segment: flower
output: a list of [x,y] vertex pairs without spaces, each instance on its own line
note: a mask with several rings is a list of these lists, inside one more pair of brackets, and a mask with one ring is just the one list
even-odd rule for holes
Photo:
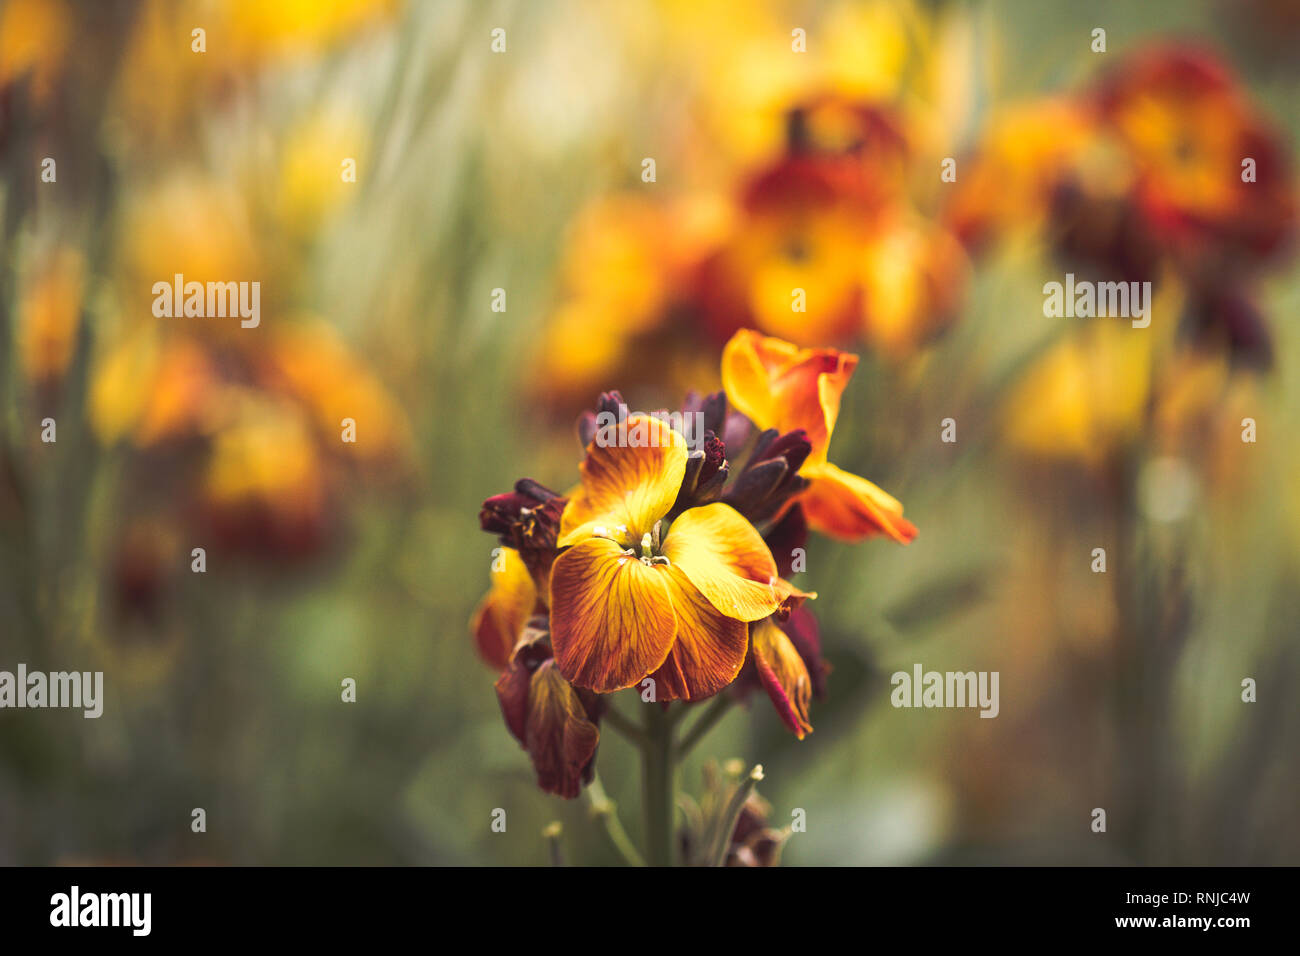
[[1054,344],[1013,387],[1004,404],[1004,434],[1010,447],[1034,458],[1098,465],[1107,460],[1111,450],[1125,446],[1139,435],[1150,393],[1152,336],[1134,335],[1132,330],[1106,320],[1093,320],[1077,333]]
[[860,337],[871,347],[892,358],[904,358],[939,332],[956,315],[967,269],[965,252],[953,235],[918,212],[909,200],[904,175],[910,150],[900,117],[883,108],[829,96],[799,104],[787,111],[787,152],[751,176],[736,202],[742,213],[726,242],[701,265],[698,298],[703,315],[720,339],[747,325],[797,342],[836,341]]
[[496,682],[495,687],[507,727],[530,755],[542,790],[570,799],[577,797],[582,785],[593,779],[595,754],[599,739],[598,721],[604,706],[598,696],[575,687],[557,671],[544,628],[529,627],[525,630],[509,663]]
[[[1147,227],[1189,270],[1229,265],[1236,271],[1275,251],[1294,230],[1296,205],[1285,149],[1277,132],[1255,112],[1227,66],[1211,53],[1192,47],[1161,45],[1141,51],[1105,75],[1090,95],[1102,120],[1123,145],[1135,169],[1134,197]],[[1246,157],[1253,161],[1253,176],[1242,174]]]
[[29,380],[36,383],[52,383],[61,379],[73,356],[80,324],[86,273],[85,259],[80,252],[70,247],[60,246],[53,250],[33,269],[19,302],[18,350],[22,366]]
[[[579,407],[615,373],[629,385],[648,384],[645,371],[682,368],[683,385],[702,370],[687,360],[689,353],[681,344],[698,341],[697,325],[688,309],[693,273],[699,261],[729,228],[733,212],[726,202],[705,193],[658,202],[634,195],[604,196],[585,207],[569,229],[561,269],[562,294],[539,342],[530,390],[554,405]],[[672,358],[671,362],[646,362],[647,353]]]
[[655,417],[634,415],[598,431],[581,466],[582,483],[563,511],[558,545],[564,549],[553,565],[550,584],[552,634],[556,662],[562,674],[576,684],[603,694],[634,685],[649,675],[655,680],[657,699],[665,701],[710,697],[733,681],[742,666],[748,645],[747,622],[763,619],[778,609],[789,593],[761,536],[732,506],[719,502],[689,508],[677,515],[664,533],[663,525],[677,499],[689,458],[683,436]]
[[916,536],[916,527],[902,517],[903,505],[868,480],[842,470],[827,460],[827,450],[838,414],[841,395],[858,363],[858,356],[833,349],[805,349],[751,330],[740,330],[729,341],[723,351],[722,377],[729,402],[761,428],[775,428],[783,432],[802,428],[811,444],[811,451],[799,472],[810,484],[797,498],[811,528],[841,540],[856,541],[881,533],[903,544]]
[[1081,93],[1012,108],[994,122],[948,208],[947,223],[971,245],[981,245],[988,237],[1024,226],[1048,229],[1053,249],[1073,267],[1090,266],[1130,279],[1158,279],[1164,265],[1193,285],[1224,281],[1256,266],[1283,246],[1294,232],[1297,206],[1286,153],[1279,134],[1254,109],[1227,67],[1211,52],[1170,43],[1146,48],[1128,57]]
[[62,0],[12,0],[0,7],[0,91],[22,78],[30,78],[32,100],[42,108],[50,99],[57,84],[59,70],[70,47],[73,23],[72,12]]

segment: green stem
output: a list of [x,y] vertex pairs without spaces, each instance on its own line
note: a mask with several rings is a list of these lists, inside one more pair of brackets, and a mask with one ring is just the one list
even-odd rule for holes
[[600,820],[612,844],[626,863],[631,866],[644,866],[645,862],[627,834],[617,814],[617,807],[608,797],[597,774],[593,779],[587,790],[592,816]]
[[724,693],[715,697],[703,714],[693,724],[682,740],[676,751],[676,757],[678,761],[682,760],[687,754],[729,711],[734,702],[734,698]]
[[674,748],[672,719],[663,707],[657,703],[650,703],[645,707],[644,744],[642,748],[643,768],[643,805],[645,821],[646,862],[651,866],[672,866],[674,861],[673,845],[674,837],[672,828],[674,799]]
[[639,748],[643,746],[645,738],[641,728],[611,705],[601,717],[613,729]]

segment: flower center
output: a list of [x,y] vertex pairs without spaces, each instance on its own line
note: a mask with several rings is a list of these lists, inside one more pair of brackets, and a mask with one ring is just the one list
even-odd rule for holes
[[661,527],[662,522],[656,522],[651,531],[645,532],[638,543],[626,525],[619,525],[612,528],[601,526],[593,527],[593,534],[598,537],[603,537],[613,541],[622,549],[623,556],[620,560],[620,565],[628,558],[636,558],[648,566],[670,564],[669,559],[662,554]]

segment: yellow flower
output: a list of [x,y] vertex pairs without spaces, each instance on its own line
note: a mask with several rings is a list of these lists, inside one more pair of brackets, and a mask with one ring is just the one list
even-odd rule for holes
[[1138,436],[1150,393],[1153,337],[1116,320],[1101,319],[1090,322],[1086,328],[1054,345],[1009,393],[1004,409],[1006,438],[1013,447],[1032,456],[1094,464],[1102,463],[1115,447]]
[[30,77],[32,97],[39,108],[48,99],[69,44],[72,25],[68,9],[63,0],[8,0],[0,6],[0,90],[23,77]]
[[754,528],[729,505],[715,503],[689,509],[674,518],[666,533],[661,530],[681,488],[688,455],[683,437],[666,424],[648,416],[635,415],[596,434],[581,468],[582,482],[563,512],[558,545],[565,549],[554,562],[550,579],[552,642],[560,673],[577,685],[604,694],[654,677],[658,700],[695,699],[711,696],[733,681],[746,657],[749,623],[774,613],[788,594],[765,543]]
[[67,367],[73,353],[79,328],[85,281],[85,262],[79,251],[64,247],[55,250],[34,269],[18,306],[18,347],[22,367],[31,381],[45,382],[59,379]]

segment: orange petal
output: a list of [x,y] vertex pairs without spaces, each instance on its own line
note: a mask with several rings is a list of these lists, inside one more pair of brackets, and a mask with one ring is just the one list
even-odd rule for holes
[[829,462],[810,467],[806,466],[800,473],[811,480],[809,487],[799,498],[810,528],[840,540],[855,541],[880,534],[886,535],[899,543],[908,544],[917,534],[917,528],[902,516],[903,505],[871,482],[845,471]]
[[735,679],[744,661],[748,643],[747,627],[744,622],[722,615],[703,596],[680,569],[670,568],[670,590],[677,621],[676,638],[671,651],[662,666],[651,675],[656,683],[656,699],[660,701],[702,699],[716,694]]
[[504,548],[500,553],[499,571],[494,564],[491,588],[473,614],[470,625],[479,652],[483,659],[497,671],[505,668],[520,633],[533,611],[536,601],[536,591],[531,576],[519,555],[514,549]]
[[679,492],[687,461],[687,450],[684,438],[663,421],[646,415],[631,415],[623,422],[603,428],[588,447],[586,460],[580,465],[581,484],[566,506],[561,519],[559,546],[565,547],[591,536],[596,527],[603,525],[611,529],[626,528],[625,536],[635,542],[670,510]]
[[775,563],[766,545],[754,527],[732,507],[721,502],[688,509],[675,519],[663,543],[663,552],[720,613],[735,620],[752,621],[768,616],[778,608],[785,596],[773,586],[779,580]]
[[664,565],[649,567],[635,557],[624,555],[618,545],[606,538],[591,538],[563,552],[554,563],[551,576],[552,647],[560,672],[574,684],[604,694],[635,684],[663,663],[672,646],[676,623],[668,588],[668,570]]
[[575,689],[564,679],[551,661],[546,661],[534,672],[529,688],[525,736],[525,744],[537,773],[539,786],[544,790],[568,798],[577,797],[583,783],[591,779],[589,773],[599,739],[599,730],[589,718]]
[[805,663],[792,642],[770,617],[753,626],[751,638],[751,647],[754,663],[765,688],[783,722],[800,739],[813,730],[808,718],[812,682]]
[[722,362],[722,377],[728,400],[760,428],[775,428],[783,432],[804,428],[812,445],[808,463],[816,464],[826,460],[827,449],[837,418],[842,394],[858,363],[858,356],[833,349],[800,349],[790,343],[749,330],[741,330],[725,345]]

